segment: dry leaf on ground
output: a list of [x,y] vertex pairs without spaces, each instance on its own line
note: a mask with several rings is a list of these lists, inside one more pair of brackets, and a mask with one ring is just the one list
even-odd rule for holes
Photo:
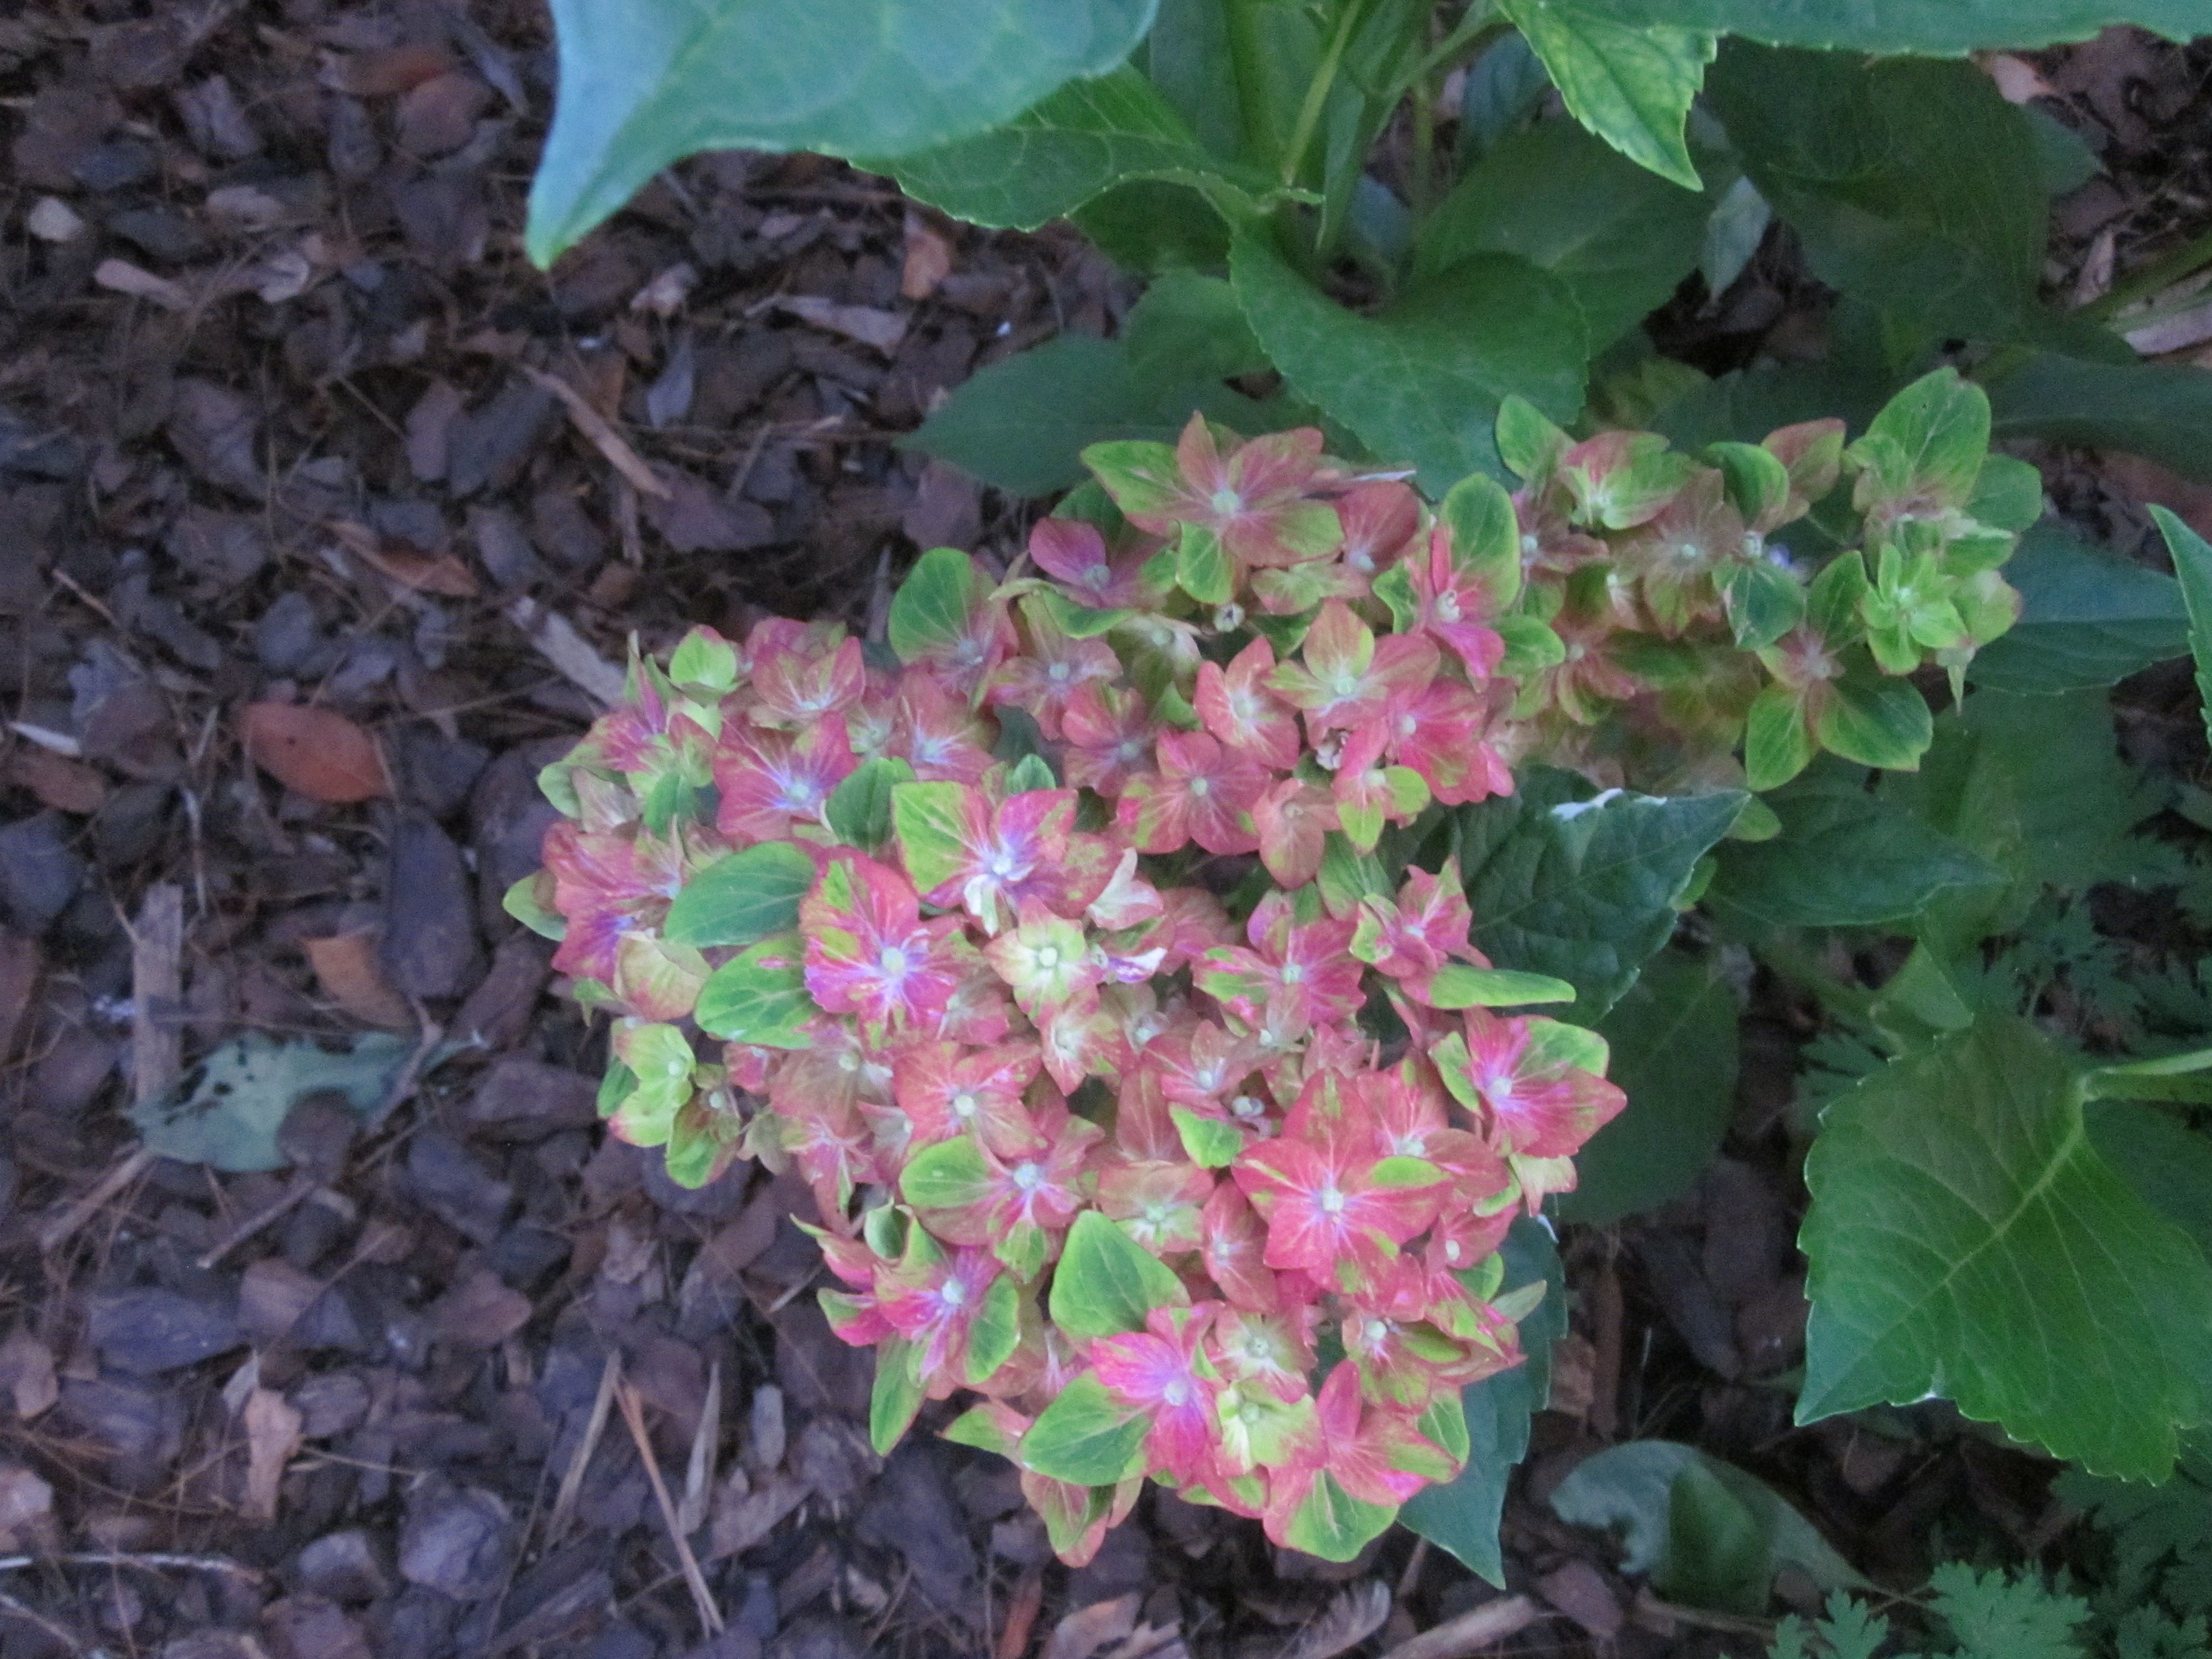
[[333,711],[301,705],[260,702],[247,705],[240,712],[240,736],[247,756],[289,788],[311,799],[333,804],[355,804],[388,794],[391,786],[382,755],[374,738],[357,723]]

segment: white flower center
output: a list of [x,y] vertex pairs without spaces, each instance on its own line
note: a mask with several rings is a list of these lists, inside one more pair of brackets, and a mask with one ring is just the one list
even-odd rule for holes
[[879,969],[884,978],[897,979],[904,975],[909,965],[907,953],[902,947],[894,946],[884,949],[879,958]]
[[1042,1175],[1039,1167],[1033,1160],[1018,1164],[1011,1173],[1013,1183],[1023,1191],[1033,1191],[1042,1183]]
[[1333,1183],[1322,1186],[1316,1195],[1318,1206],[1325,1214],[1336,1215],[1343,1211],[1346,1202],[1344,1194]]
[[967,1296],[967,1287],[958,1279],[948,1279],[940,1291],[941,1299],[948,1307],[957,1308],[964,1304]]
[[1164,1403],[1172,1407],[1180,1407],[1187,1403],[1190,1396],[1190,1389],[1186,1378],[1176,1377],[1170,1380],[1162,1390],[1162,1398]]
[[979,1109],[979,1103],[975,1094],[968,1091],[963,1091],[954,1096],[951,1103],[951,1109],[955,1115],[963,1120],[971,1119]]
[[1241,497],[1235,490],[1224,485],[1215,491],[1209,500],[1209,504],[1216,514],[1226,516],[1238,512],[1243,506]]
[[1060,961],[1060,952],[1057,946],[1047,945],[1038,948],[1035,954],[1035,962],[1039,968],[1048,970],[1056,969]]
[[1455,592],[1448,591],[1438,596],[1436,604],[1436,611],[1440,619],[1449,623],[1456,623],[1462,619],[1459,599]]
[[1203,798],[1210,794],[1211,781],[1204,777],[1197,777],[1190,780],[1188,787],[1189,792],[1192,795]]
[[1103,588],[1110,580],[1112,573],[1109,566],[1102,562],[1093,564],[1085,570],[1083,576],[1084,584],[1093,588]]

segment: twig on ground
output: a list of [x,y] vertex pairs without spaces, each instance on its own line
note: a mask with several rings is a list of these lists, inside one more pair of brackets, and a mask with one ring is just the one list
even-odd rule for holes
[[622,1367],[619,1349],[611,1351],[607,1356],[586,1430],[564,1474],[547,1527],[547,1546],[557,1542],[570,1519],[579,1496],[584,1472],[604,1432]]
[[78,1552],[50,1556],[15,1555],[0,1557],[0,1572],[22,1571],[34,1566],[56,1565],[106,1567],[131,1567],[150,1571],[195,1571],[216,1572],[256,1584],[264,1581],[265,1574],[259,1570],[224,1558],[160,1553],[116,1553]]
[[526,595],[514,600],[506,613],[560,674],[601,704],[612,704],[620,699],[624,682],[623,671],[600,656],[564,616],[540,605]]
[[56,1623],[12,1595],[0,1591],[0,1612],[20,1618],[34,1626],[50,1638],[60,1643],[72,1654],[81,1654],[88,1651],[86,1644],[67,1628]]
[[1490,1601],[1413,1638],[1389,1650],[1383,1659],[1462,1659],[1514,1634],[1547,1614],[1528,1596],[1516,1595]]
[[642,1418],[641,1406],[635,1388],[617,1379],[615,1395],[679,1559],[685,1581],[707,1635],[720,1636],[725,1624],[684,1531],[657,1462]]
[[131,1050],[134,1101],[143,1104],[167,1094],[181,1073],[182,1033],[174,1020],[182,998],[183,896],[181,887],[164,882],[147,889],[136,924],[131,929],[133,983]]
[[142,1176],[155,1160],[153,1152],[141,1145],[121,1159],[82,1194],[62,1208],[40,1228],[36,1238],[41,1252],[50,1254],[67,1242],[115,1196]]
[[636,490],[656,498],[667,498],[671,490],[628,441],[578,389],[562,378],[525,364],[519,365],[535,385],[556,397],[562,404],[576,428]]

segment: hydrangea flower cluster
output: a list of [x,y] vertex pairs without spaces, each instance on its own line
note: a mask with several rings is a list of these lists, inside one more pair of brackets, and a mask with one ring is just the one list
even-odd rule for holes
[[[665,665],[634,659],[625,698],[543,782],[564,816],[509,908],[554,938],[580,1000],[617,1016],[601,1107],[625,1139],[663,1148],[675,1179],[703,1183],[739,1156],[800,1173],[813,1193],[837,1334],[878,1352],[872,1432],[888,1448],[929,1400],[974,1397],[947,1432],[1011,1456],[1063,1558],[1084,1560],[1150,1478],[1261,1521],[1279,1543],[1347,1559],[1421,1486],[1453,1477],[1469,1455],[1461,1389],[1516,1362],[1528,1294],[1504,1291],[1498,1247],[1513,1218],[1574,1184],[1573,1153],[1624,1104],[1595,1033],[1520,1009],[1572,1000],[1572,986],[1488,962],[1458,872],[1413,861],[1436,816],[1513,789],[1508,760],[1535,753],[1602,769],[1607,736],[1657,714],[1721,756],[1778,691],[1811,738],[1847,750],[1824,711],[1848,704],[1857,652],[1883,671],[1971,649],[1996,617],[1976,491],[1928,483],[1929,442],[1863,441],[1855,462],[1829,422],[1685,460],[1641,434],[1573,442],[1516,404],[1499,428],[1523,491],[1472,477],[1431,510],[1405,483],[1332,459],[1311,430],[1242,441],[1194,417],[1178,444],[1107,443],[1086,455],[1098,481],[1068,497],[1004,578],[953,549],[927,553],[896,597],[883,647],[830,625],[765,621],[740,644],[696,629]],[[1797,574],[1763,543],[1856,465],[1881,573]]]
[[1574,767],[1605,781],[1670,790],[1747,782],[1760,791],[1788,782],[1822,750],[1869,767],[1911,769],[1933,738],[1929,708],[1906,677],[1931,664],[1948,671],[1956,695],[1971,658],[2018,619],[2021,599],[1997,572],[2042,507],[2040,477],[2027,463],[1989,453],[1990,412],[1983,391],[1944,368],[1902,390],[1853,445],[1837,419],[1785,426],[1759,444],[1716,442],[1695,460],[1651,434],[1607,430],[1576,442],[1529,406],[1509,400],[1498,431],[1501,453],[1524,484],[1516,496],[1527,584],[1520,608],[1556,635],[1516,702],[1508,751]]

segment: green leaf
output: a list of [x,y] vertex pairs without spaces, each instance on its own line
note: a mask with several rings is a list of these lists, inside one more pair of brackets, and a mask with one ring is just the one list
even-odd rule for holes
[[1189,185],[1234,218],[1252,213],[1282,192],[1265,172],[1209,155],[1176,112],[1140,73],[1127,65],[1099,79],[1072,82],[1002,127],[881,165],[908,194],[976,225],[1030,230],[1065,215],[1119,184],[1146,180]]
[[1119,337],[1133,374],[1147,385],[1167,386],[1206,380],[1219,380],[1271,368],[1226,279],[1183,270],[1166,272],[1152,282],[1123,320]]
[[2188,644],[2196,665],[2196,678],[2208,734],[2212,734],[2212,547],[2171,511],[2155,505],[2150,509],[2169,547],[2189,617]]
[[1552,1346],[1568,1329],[1564,1274],[1553,1237],[1539,1220],[1517,1218],[1501,1249],[1505,1294],[1533,1285],[1545,1287],[1543,1300],[1520,1327],[1524,1363],[1468,1387],[1461,1394],[1469,1443],[1465,1468],[1453,1480],[1421,1490],[1401,1508],[1401,1517],[1411,1529],[1443,1548],[1495,1586],[1504,1588],[1504,1571],[1498,1538],[1508,1477],[1527,1452],[1532,1417],[1548,1400]]
[[[1550,1504],[1561,1521],[1616,1534],[1623,1543],[1625,1571],[1648,1574],[1661,1594],[1687,1600],[1693,1592],[1735,1587],[1711,1580],[1715,1568],[1725,1565],[1756,1583],[1756,1596],[1735,1602],[1735,1611],[1762,1613],[1772,1574],[1785,1564],[1797,1567],[1822,1589],[1865,1584],[1796,1508],[1762,1480],[1687,1444],[1646,1439],[1607,1449],[1577,1465],[1553,1492]],[[1754,1553],[1746,1528],[1764,1544]]]
[[997,1372],[1018,1346],[1020,1337],[1020,1291],[1013,1277],[1003,1274],[994,1280],[969,1331],[963,1378],[971,1386],[981,1386]]
[[764,842],[737,851],[705,867],[684,884],[671,904],[662,933],[669,943],[701,949],[745,945],[795,927],[799,902],[813,885],[814,864],[798,846],[787,842]]
[[918,1211],[961,1209],[986,1199],[990,1193],[994,1177],[976,1142],[966,1134],[927,1146],[914,1153],[899,1176],[901,1194]]
[[1467,172],[1425,223],[1415,246],[1415,271],[1427,277],[1480,252],[1514,255],[1559,278],[1581,311],[1593,349],[1608,344],[1668,300],[1698,259],[1708,204],[1703,197],[1686,191],[1633,164],[1572,122],[1553,121],[1502,140]]
[[988,583],[968,553],[948,547],[925,551],[893,597],[888,617],[888,640],[902,663],[910,663],[930,652],[945,649],[961,635],[975,607],[981,603]]
[[830,830],[845,844],[872,852],[879,848],[890,833],[893,792],[898,786],[914,781],[914,768],[902,758],[878,756],[864,761],[836,787],[825,805],[824,817]]
[[1500,0],[1500,9],[1534,49],[1573,116],[1632,161],[1693,191],[1704,188],[1685,142],[1686,119],[1716,51],[1716,34],[1652,21],[1626,27],[1583,0]]
[[1881,794],[2003,872],[2002,884],[1943,895],[1921,924],[1921,934],[1948,955],[1962,953],[1986,936],[2017,928],[2045,885],[2075,891],[2128,873],[2127,833],[2159,806],[2159,793],[2119,757],[2110,701],[2099,691],[2078,691],[2055,697],[2028,697],[1984,690],[1943,717],[1923,772],[1884,778]]
[[2023,614],[2012,629],[1978,653],[1968,668],[1968,680],[1979,687],[2014,693],[2051,694],[2108,686],[2136,672],[2186,652],[2188,612],[2179,585],[2160,572],[2092,546],[2055,524],[2031,528],[2003,568],[2003,578],[2022,595]]
[[1917,766],[1932,738],[1932,714],[1920,692],[1909,680],[1881,673],[1863,649],[1846,660],[1845,673],[1828,684],[1831,696],[1813,723],[1813,734],[1822,748],[1850,762],[1876,769],[1908,769]]
[[1470,161],[1481,156],[1529,115],[1550,85],[1548,71],[1522,35],[1510,32],[1498,38],[1466,68],[1460,110],[1460,146],[1463,160]]
[[1778,51],[1729,41],[1708,76],[1708,95],[1758,191],[1798,231],[1808,262],[1825,283],[1930,330],[1989,337],[2018,337],[2041,326],[2035,299],[2045,236],[2045,203],[2036,176],[2033,137],[2019,112],[2006,103],[1987,76],[1969,64],[1902,58],[1869,64],[1841,55]]
[[927,894],[943,885],[965,866],[963,831],[966,789],[956,781],[904,782],[892,790],[890,811],[902,858],[907,874],[919,893]]
[[1880,478],[1895,500],[1926,497],[1941,506],[1966,507],[1987,459],[1991,417],[1986,392],[1946,367],[1916,380],[1890,398],[1869,428],[1867,449],[1894,459],[1897,473]]
[[1428,1001],[1435,1008],[1502,1007],[1573,1001],[1578,994],[1575,985],[1546,975],[1512,970],[1475,968],[1454,963],[1438,970],[1433,980]]
[[557,942],[565,938],[568,920],[544,901],[552,896],[551,877],[541,869],[519,878],[501,894],[502,910],[539,936]]
[[1085,1486],[1111,1486],[1140,1471],[1150,1420],[1144,1413],[1115,1405],[1096,1374],[1086,1371],[1075,1378],[1051,1401],[1024,1435],[1017,1449],[1022,1467],[1048,1478]]
[[1765,798],[1783,823],[1781,834],[1762,842],[1727,842],[1718,850],[1718,868],[1706,900],[1717,912],[1738,911],[1774,927],[1853,927],[1899,921],[1916,916],[1941,896],[1961,888],[2001,890],[2008,880],[2005,869],[1934,828],[1905,805],[1868,793],[1862,779],[1850,769],[1831,764]]
[[1328,1562],[1350,1562],[1372,1540],[1387,1528],[1400,1512],[1395,1508],[1377,1505],[1355,1498],[1346,1492],[1332,1474],[1323,1472],[1315,1479],[1307,1497],[1292,1514],[1285,1529],[1285,1540],[1291,1547]]
[[1170,1112],[1186,1155],[1201,1169],[1223,1169],[1231,1164],[1244,1148],[1245,1136],[1235,1123],[1218,1118],[1204,1116],[1182,1105],[1170,1106]]
[[619,208],[654,174],[680,158],[708,149],[819,150],[846,155],[901,156],[1003,124],[1071,78],[1103,75],[1123,60],[1152,22],[1155,0],[981,0],[951,9],[924,0],[551,0],[560,52],[555,118],[531,196],[527,243],[530,258],[543,266]]
[[1710,295],[1717,299],[1734,285],[1756,253],[1772,222],[1772,210],[1750,179],[1740,176],[1730,185],[1712,210],[1702,235],[1698,266]]
[[1521,778],[1516,793],[1460,809],[1452,820],[1454,843],[1476,920],[1473,942],[1493,959],[1556,976],[1576,986],[1578,999],[1566,1017],[1583,1022],[1601,1016],[1632,982],[1643,963],[1666,942],[1679,919],[1674,906],[1698,861],[1726,832],[1747,799],[1741,791],[1664,799],[1610,790],[1600,793],[1576,775],[1535,768]]
[[233,1173],[279,1170],[289,1162],[277,1145],[277,1132],[295,1103],[306,1094],[327,1091],[337,1093],[367,1127],[372,1127],[416,1045],[410,1041],[380,1032],[358,1036],[349,1048],[331,1052],[307,1039],[280,1040],[252,1032],[222,1044],[185,1071],[170,1092],[129,1109],[148,1151],[164,1158]]
[[1077,484],[1085,476],[1081,451],[1093,442],[1129,439],[1171,441],[1195,410],[1240,433],[1253,434],[1299,423],[1304,413],[1297,399],[1279,397],[1260,404],[1222,385],[1206,357],[1187,362],[1180,374],[1161,359],[1140,369],[1130,361],[1133,343],[1070,333],[987,366],[962,383],[902,445],[945,459],[989,484],[1018,495],[1042,495]]
[[1048,1305],[1051,1321],[1069,1334],[1084,1339],[1140,1331],[1153,1308],[1187,1301],[1187,1294],[1174,1273],[1111,1220],[1093,1210],[1079,1214],[1069,1233],[1051,1285]]
[[1883,1401],[1903,1405],[1941,1391],[1966,1414],[2104,1474],[2158,1480],[2172,1468],[2179,1429],[2205,1419],[2204,1379],[2212,1376],[2212,1268],[2190,1237],[2154,1212],[2094,1149],[2083,1117],[2083,1084],[2073,1061],[2027,1022],[1992,1016],[1869,1077],[1829,1106],[1805,1171],[1814,1201],[1799,1241],[1810,1261],[1807,1376],[1796,1414],[1801,1424]]
[[1735,1109],[1739,1054],[1737,1000],[1714,963],[1700,961],[1680,951],[1667,950],[1656,956],[1597,1028],[1610,1047],[1607,1078],[1625,1091],[1628,1104],[1577,1155],[1577,1186],[1555,1200],[1560,1219],[1604,1225],[1662,1205],[1691,1189],[1718,1149]]
[[2188,1234],[2208,1256],[2212,1256],[2212,1137],[2185,1127],[2168,1110],[2129,1100],[2095,1100],[2084,1109],[2094,1148],[2108,1166],[2121,1172],[2150,1206]]
[[875,1346],[876,1372],[872,1390],[869,1421],[871,1443],[880,1456],[888,1455],[910,1426],[926,1395],[917,1374],[914,1346],[908,1339],[894,1335],[884,1338]]
[[2034,437],[2063,444],[2124,451],[2148,459],[2200,483],[2212,483],[2212,376],[2194,366],[2156,363],[2113,364],[2048,351],[2037,353],[1990,382],[1994,435],[1998,438]]
[[2196,0],[1577,0],[1583,9],[1632,27],[1665,24],[1738,34],[1777,45],[1847,48],[1861,52],[1957,54],[1985,48],[2038,46],[2057,41],[2086,40],[2112,24],[2135,24],[2177,40],[2186,40],[2205,30],[2204,14]]
[[763,939],[713,972],[701,990],[693,1017],[701,1030],[714,1038],[781,1048],[804,1048],[811,1042],[805,1025],[818,1011],[806,991],[803,969],[804,945],[796,933]]
[[1560,422],[1571,419],[1580,408],[1587,344],[1580,314],[1562,283],[1520,260],[1499,255],[1479,255],[1409,289],[1382,313],[1365,317],[1341,307],[1290,268],[1262,235],[1246,231],[1232,245],[1231,279],[1255,332],[1292,386],[1358,435],[1374,453],[1415,465],[1423,487],[1435,496],[1472,471],[1501,474],[1493,429],[1501,398],[1516,392]]

